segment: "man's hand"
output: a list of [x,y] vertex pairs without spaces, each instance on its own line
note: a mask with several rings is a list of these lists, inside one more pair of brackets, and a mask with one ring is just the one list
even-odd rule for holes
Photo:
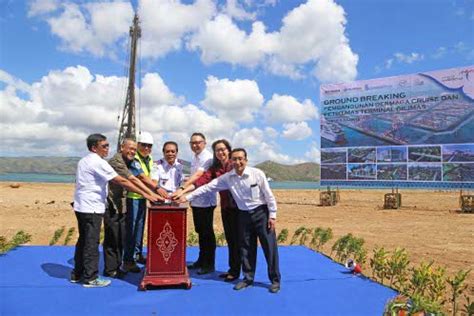
[[156,191],[160,197],[161,196],[163,199],[167,199],[169,198],[168,193],[166,190],[160,187],[160,189],[159,187]]
[[272,219],[271,217],[268,221],[268,229],[273,230],[275,230],[276,226],[276,219]]
[[180,203],[184,203],[188,202],[186,198],[186,196],[181,196],[177,202]]
[[171,197],[173,200],[177,200],[178,199],[182,196],[183,192],[183,191],[180,187],[179,189],[172,193]]
[[159,196],[155,194],[145,194],[144,197],[151,202],[154,203],[154,202],[163,201],[164,199]]

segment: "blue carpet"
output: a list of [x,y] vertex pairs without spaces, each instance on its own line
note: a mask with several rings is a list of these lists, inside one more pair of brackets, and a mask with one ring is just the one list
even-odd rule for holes
[[[149,290],[144,292],[137,290],[142,274],[129,274],[122,280],[113,280],[111,286],[105,288],[87,289],[78,284],[72,284],[68,280],[73,264],[74,247],[66,246],[25,246],[16,249],[0,257],[0,315],[170,315],[174,314],[189,315],[382,315],[385,303],[397,294],[392,290],[362,277],[357,277],[347,273],[344,267],[309,249],[301,246],[280,247],[280,267],[282,275],[282,288],[278,294],[269,294],[265,260],[260,248],[255,286],[238,292],[232,289],[233,284],[224,283],[217,275],[227,270],[227,249],[223,246],[218,248],[216,256],[216,273],[203,277],[192,273],[193,288],[189,290],[178,288]],[[195,247],[189,247],[187,253],[188,262],[195,260],[199,250]],[[101,256],[101,271],[103,263]]]

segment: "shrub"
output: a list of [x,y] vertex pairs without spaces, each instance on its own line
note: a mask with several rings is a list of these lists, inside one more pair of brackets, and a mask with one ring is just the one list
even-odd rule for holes
[[0,236],[0,254],[4,254],[22,244],[28,243],[31,239],[31,235],[21,230],[20,230],[13,236],[11,241],[7,241],[7,240],[4,236]]
[[286,241],[288,237],[288,229],[284,228],[285,229],[282,229],[278,235],[277,240],[278,243],[280,244],[286,242]]
[[408,289],[411,293],[412,297],[419,295],[420,296],[424,296],[424,294],[431,282],[431,268],[433,264],[433,260],[429,263],[421,262],[419,266],[411,269],[412,271],[412,276],[410,282],[411,282]]
[[402,248],[396,248],[386,263],[387,265],[386,274],[390,281],[389,282],[390,287],[394,286],[401,291],[404,287],[408,278],[408,272],[407,270],[409,262],[408,254],[406,250]]
[[450,277],[448,277],[447,281],[451,288],[451,299],[450,299],[453,306],[453,315],[456,315],[457,311],[457,303],[458,297],[462,295],[464,291],[467,287],[467,284],[465,284],[465,281],[467,277],[470,272],[470,270],[465,271],[463,270],[459,270],[454,276]]
[[324,229],[320,227],[318,227],[313,231],[312,238],[312,239],[310,243],[311,247],[313,247],[320,251],[323,245],[327,243],[329,240],[333,238],[333,234],[331,228]]
[[293,245],[297,242],[303,232],[306,231],[306,228],[302,226],[298,228],[295,232],[291,240],[290,244]]
[[336,252],[336,257],[340,262],[344,262],[351,257],[358,263],[362,265],[366,262],[367,252],[363,246],[365,242],[363,238],[358,238],[349,233],[349,234],[343,236],[336,241],[331,250]]
[[75,231],[75,228],[74,227],[70,227],[68,231],[65,238],[63,245],[68,245],[69,241],[70,242]]
[[61,237],[65,230],[65,228],[63,225],[61,228],[56,230],[53,235],[49,243],[50,246],[55,245],[58,241],[60,237]]
[[381,248],[377,248],[373,249],[373,258],[370,259],[370,266],[372,270],[372,278],[373,278],[383,284],[384,284],[384,281],[386,277],[387,279],[388,269],[388,252],[383,248],[385,247],[379,247]]
[[187,240],[187,244],[191,246],[194,246],[198,244],[198,237],[196,232],[195,231],[191,231],[188,235]]
[[226,240],[225,235],[222,231],[221,233],[216,234],[216,244],[219,246],[225,246],[226,244]]

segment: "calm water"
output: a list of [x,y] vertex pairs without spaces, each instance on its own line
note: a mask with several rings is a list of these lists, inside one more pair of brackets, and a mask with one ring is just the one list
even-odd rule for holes
[[[461,187],[466,188],[474,188],[474,183],[440,183],[434,182],[430,183],[390,181],[353,181],[350,186],[341,181],[323,181],[323,183],[317,182],[289,181],[271,181],[270,184],[271,188],[275,189],[296,190],[311,190],[326,189],[328,184],[332,187],[338,187],[342,189],[357,189],[361,188],[368,189],[375,189],[395,187],[415,189],[442,189],[457,188]],[[33,182],[56,183],[75,183],[75,175],[42,174],[34,173],[5,173],[0,175],[0,181],[21,182]]]

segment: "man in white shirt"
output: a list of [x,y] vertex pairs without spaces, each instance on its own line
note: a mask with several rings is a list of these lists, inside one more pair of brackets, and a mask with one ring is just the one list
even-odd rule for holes
[[181,160],[177,159],[178,149],[177,143],[173,141],[166,141],[163,146],[163,158],[154,163],[151,173],[151,179],[158,183],[158,193],[166,199],[170,199],[171,194],[177,190],[184,180],[183,165],[181,164]]
[[256,269],[257,247],[257,237],[262,246],[268,266],[268,276],[272,284],[268,290],[272,293],[277,293],[280,289],[281,276],[279,266],[278,250],[275,231],[277,204],[274,196],[269,186],[266,176],[261,170],[247,166],[247,154],[244,148],[232,149],[231,156],[235,169],[215,179],[208,184],[201,187],[185,197],[182,201],[192,201],[198,196],[211,192],[230,190],[239,210],[239,240],[244,280],[235,285],[234,290],[240,290],[253,284]]
[[[215,261],[216,239],[213,227],[213,219],[214,211],[216,204],[216,192],[210,192],[195,198],[191,203],[193,215],[193,219],[195,230],[198,235],[199,243],[199,258],[187,267],[191,269],[199,269],[197,274],[201,275],[210,273],[215,271]],[[190,142],[191,149],[194,153],[191,165],[191,176],[180,188],[180,190],[192,184],[207,171],[213,162],[213,154],[205,148],[206,144],[205,136],[202,133],[196,132],[191,135]],[[172,195],[174,196],[179,194],[179,191]]]
[[99,252],[98,248],[101,224],[106,208],[109,181],[119,185],[130,191],[139,193],[149,200],[153,202],[157,201],[157,198],[143,191],[127,179],[117,174],[111,166],[103,159],[107,157],[109,149],[109,144],[105,136],[100,134],[92,134],[87,139],[87,146],[90,153],[78,162],[76,177],[76,183],[73,208],[78,222],[79,237],[76,245],[74,259],[75,265],[74,269],[71,273],[70,281],[76,283],[82,280],[84,287],[101,287],[108,286],[112,281],[98,278],[99,258]]

